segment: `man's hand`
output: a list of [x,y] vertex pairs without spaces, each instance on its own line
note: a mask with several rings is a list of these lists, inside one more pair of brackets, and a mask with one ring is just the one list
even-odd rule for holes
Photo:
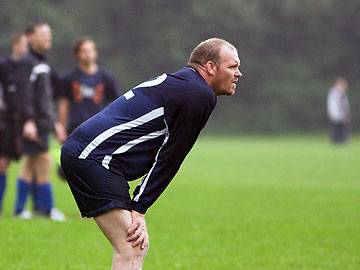
[[60,143],[62,143],[66,140],[67,136],[65,127],[59,122],[56,122],[55,125],[55,135],[57,139]]
[[147,248],[149,243],[149,239],[145,220],[145,215],[140,213],[133,210],[131,211],[132,223],[128,230],[128,234],[127,241],[129,242],[133,242],[132,246],[135,247],[141,244],[140,248],[143,249]]
[[29,140],[36,141],[38,140],[38,131],[35,122],[33,120],[30,120],[26,121],[23,127],[23,137]]

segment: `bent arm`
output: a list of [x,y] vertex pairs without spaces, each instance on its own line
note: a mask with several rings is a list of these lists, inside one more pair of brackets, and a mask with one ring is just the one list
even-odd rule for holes
[[206,123],[215,105],[212,97],[206,96],[202,92],[200,95],[196,94],[190,99],[177,99],[169,104],[165,110],[165,119],[167,130],[163,143],[156,156],[153,166],[134,191],[133,205],[133,209],[141,213],[145,213],[150,206],[152,205],[165,189],[177,172],[186,156],[188,154]]

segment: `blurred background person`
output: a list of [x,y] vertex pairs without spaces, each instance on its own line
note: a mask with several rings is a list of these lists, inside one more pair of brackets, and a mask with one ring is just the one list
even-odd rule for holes
[[[67,135],[71,133],[77,126],[98,112],[108,104],[117,98],[122,92],[112,74],[103,67],[98,65],[97,60],[98,55],[95,42],[90,37],[80,37],[75,43],[73,50],[74,55],[78,62],[78,66],[67,73],[62,79],[61,90],[58,106],[58,115],[59,121],[66,130]],[[66,179],[60,165],[58,168],[58,175],[64,179]]]
[[48,217],[53,220],[62,221],[66,220],[64,214],[54,207],[54,203],[52,187],[50,181],[51,157],[49,151],[49,136],[51,131],[55,130],[57,137],[62,141],[65,132],[59,123],[55,123],[54,98],[54,87],[53,72],[46,60],[46,54],[52,45],[52,31],[50,27],[47,23],[36,23],[33,28],[33,32],[31,36],[29,52],[24,58],[21,64],[20,85],[22,93],[22,119],[23,153],[20,176],[17,181],[17,190],[15,206],[15,215],[20,218],[31,218],[32,214],[25,209],[27,197],[31,190],[32,181],[35,180],[34,191],[35,209],[38,214]]
[[329,120],[331,127],[331,141],[337,144],[344,143],[349,138],[350,132],[350,118],[351,120],[350,107],[349,102],[347,94],[348,88],[348,81],[344,78],[340,77],[336,79],[336,80],[333,86],[329,91],[327,99],[327,112]]
[[61,96],[59,100],[59,122],[63,124],[66,128],[67,134],[69,134],[80,124],[95,114],[119,96],[121,92],[112,74],[103,67],[98,65],[97,60],[97,50],[95,42],[86,36],[77,40],[73,48],[73,52],[78,62],[78,66],[73,69],[64,76],[62,80],[62,89]]
[[31,39],[33,35],[34,31],[34,29],[32,25],[30,25],[26,27],[24,32],[27,39],[29,45],[31,43]]
[[6,185],[6,174],[10,161],[19,159],[21,152],[20,138],[21,134],[20,109],[19,98],[20,100],[19,77],[19,64],[22,58],[28,52],[28,45],[25,33],[19,32],[12,35],[11,40],[11,54],[0,62],[1,105],[0,108],[0,214],[2,209],[2,203]]

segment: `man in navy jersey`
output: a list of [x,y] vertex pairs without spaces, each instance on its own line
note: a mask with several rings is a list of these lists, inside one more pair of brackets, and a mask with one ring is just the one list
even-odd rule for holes
[[59,121],[66,127],[68,135],[80,124],[98,112],[120,95],[120,91],[114,78],[106,69],[97,65],[97,51],[95,43],[92,39],[85,37],[79,39],[75,44],[73,51],[75,56],[79,62],[78,66],[67,74],[62,80],[62,96],[59,101]]
[[1,213],[3,197],[6,186],[6,174],[10,161],[19,159],[21,152],[21,140],[20,105],[19,100],[21,96],[19,85],[19,73],[20,62],[23,56],[27,53],[28,47],[27,40],[25,34],[21,32],[14,34],[11,39],[11,54],[5,59],[0,62],[0,91],[1,95],[0,102],[0,211]]
[[[101,230],[113,246],[114,251],[112,269],[141,269],[149,242],[145,220],[145,213],[166,188],[179,169],[184,159],[191,149],[215,106],[218,95],[234,95],[237,81],[242,75],[239,69],[240,61],[235,47],[222,39],[212,38],[200,43],[192,52],[187,66],[174,73],[162,75],[154,79],[140,84],[117,99],[100,112],[79,126],[70,136],[62,147],[61,163],[78,207],[83,217],[93,217]],[[128,181],[134,180],[143,176],[141,183],[136,187],[132,199],[130,198]]]
[[55,90],[57,82],[56,75],[47,62],[46,55],[52,44],[52,31],[50,27],[47,23],[42,22],[34,25],[30,41],[29,53],[23,58],[20,64],[19,87],[21,90],[22,122],[22,143],[23,149],[22,163],[19,176],[17,182],[17,187],[15,207],[15,215],[20,218],[31,218],[32,213],[25,209],[28,194],[32,191],[34,196],[34,206],[36,213],[48,217],[52,220],[61,221],[65,220],[64,214],[54,207],[54,202],[52,186],[50,180],[50,172],[52,160],[49,151],[49,135],[54,130],[59,140],[63,140],[64,134],[65,133],[61,124],[56,123],[54,107],[54,102]]
[[19,73],[20,61],[27,52],[28,48],[26,37],[24,33],[19,32],[14,34],[11,38],[11,55],[0,63],[0,86],[1,90],[0,107],[0,212],[1,212],[3,196],[5,191],[6,183],[6,172],[11,160],[15,159],[19,159],[21,150],[20,143],[20,136],[21,132],[20,121],[20,107],[19,100],[21,96],[19,86]]

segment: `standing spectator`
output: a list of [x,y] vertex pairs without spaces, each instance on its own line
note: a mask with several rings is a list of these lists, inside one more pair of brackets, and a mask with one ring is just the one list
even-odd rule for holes
[[23,125],[22,129],[23,141],[23,154],[21,171],[17,183],[17,196],[15,206],[15,215],[22,218],[31,218],[31,212],[25,210],[25,204],[34,178],[35,182],[34,190],[35,198],[35,208],[39,214],[46,216],[53,220],[64,221],[66,217],[58,210],[54,206],[52,187],[50,181],[51,158],[48,147],[49,145],[49,134],[54,129],[58,138],[63,141],[64,131],[59,123],[55,124],[55,120],[53,104],[54,98],[53,73],[46,61],[46,52],[51,48],[52,42],[52,32],[50,26],[46,23],[39,23],[33,26],[33,33],[30,40],[30,50],[28,55],[24,57],[21,66],[21,72],[20,85],[22,92],[22,115]]
[[348,87],[348,83],[346,79],[341,77],[336,80],[334,85],[329,91],[327,99],[327,110],[328,116],[332,130],[331,139],[333,142],[338,144],[346,142],[350,134],[350,120],[351,118],[349,102],[347,95]]
[[[73,52],[78,62],[78,66],[65,75],[62,81],[62,93],[59,99],[58,108],[59,121],[66,129],[66,133],[69,134],[80,124],[98,112],[120,95],[120,91],[114,78],[106,69],[97,64],[97,51],[95,42],[91,39],[87,37],[82,37],[74,44]],[[66,179],[60,165],[58,168],[58,174],[61,178]]]
[[28,46],[26,37],[24,33],[15,33],[11,39],[11,54],[0,63],[0,85],[1,89],[0,122],[0,213],[2,209],[2,203],[6,185],[6,173],[10,161],[19,159],[21,150],[20,141],[21,132],[19,94],[19,73],[20,61],[27,52],[28,50]]
[[85,37],[79,39],[75,44],[73,52],[78,62],[78,66],[71,71],[63,78],[62,91],[62,96],[59,101],[59,120],[64,127],[66,127],[67,133],[68,135],[80,124],[98,112],[108,104],[118,97],[120,94],[117,84],[113,76],[104,68],[97,64],[97,51],[95,42],[89,38]]

